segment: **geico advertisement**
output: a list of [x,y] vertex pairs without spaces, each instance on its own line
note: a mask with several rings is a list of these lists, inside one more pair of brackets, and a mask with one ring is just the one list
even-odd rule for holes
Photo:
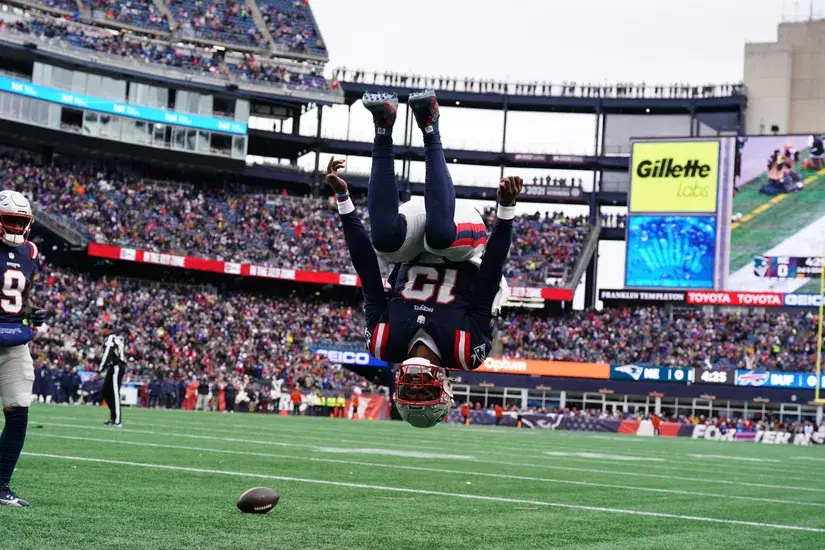
[[719,149],[720,145],[718,141],[692,141],[688,142],[634,142],[632,150],[632,164],[630,202],[630,213],[646,212],[651,213],[663,212],[676,213],[711,213],[716,211],[719,163]]
[[365,351],[341,350],[318,348],[311,348],[311,354],[320,355],[328,358],[331,362],[352,365],[357,365],[379,367],[386,367],[388,364],[371,356]]

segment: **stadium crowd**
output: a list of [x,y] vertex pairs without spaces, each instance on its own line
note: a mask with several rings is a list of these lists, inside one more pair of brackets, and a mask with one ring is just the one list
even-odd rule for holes
[[35,3],[37,3],[45,7],[55,9],[66,11],[72,13],[78,12],[78,6],[76,0],[41,0]]
[[[78,401],[82,388],[80,371],[97,372],[102,335],[112,328],[125,336],[128,365],[126,380],[157,381],[166,388],[204,381],[209,384],[232,382],[257,394],[277,381],[285,387],[334,391],[356,387],[370,389],[363,379],[318,355],[313,356],[309,350],[320,341],[353,340],[351,331],[363,324],[361,308],[343,302],[323,301],[309,297],[283,297],[243,292],[227,293],[211,287],[164,283],[124,278],[94,278],[87,274],[49,264],[42,264],[43,277],[35,292],[38,303],[46,304],[52,314],[46,331],[31,345],[36,366],[46,369],[51,384],[42,393],[58,403]],[[163,403],[168,407],[173,403],[164,397]]]
[[[323,66],[310,63],[287,62],[282,59],[268,57],[262,53],[258,54],[216,50],[210,47],[186,43],[186,38],[197,37],[197,29],[191,25],[200,25],[200,18],[196,18],[178,30],[174,44],[158,36],[143,35],[135,32],[123,33],[57,18],[33,11],[24,18],[12,18],[0,21],[0,32],[20,34],[47,41],[59,41],[58,45],[65,45],[121,58],[128,58],[139,64],[151,64],[217,78],[272,85],[284,85],[301,90],[328,90],[329,86],[323,75]],[[147,18],[140,26],[148,28],[159,16],[155,11],[140,11],[138,6],[125,11],[107,10],[106,19],[130,18],[135,25]],[[257,41],[262,39],[261,35],[247,29],[243,35],[247,41]],[[234,9],[230,7],[228,12],[232,18],[249,19],[249,15],[240,7],[237,15],[231,14]],[[180,6],[183,13],[188,14],[184,7]],[[158,23],[167,25],[162,18]]]
[[668,312],[656,307],[635,307],[577,311],[558,317],[530,314],[511,310],[498,324],[504,356],[515,358],[532,358],[568,361],[696,367],[711,370],[739,369],[810,371],[816,362],[816,340],[818,317],[810,312],[788,313],[720,312],[712,313],[694,310]]
[[258,48],[266,46],[267,40],[256,26],[252,16],[243,1],[233,0],[226,2],[215,0],[169,0],[168,6],[177,23],[180,36],[189,36],[207,40]]
[[92,13],[99,13],[109,22],[122,24],[165,32],[169,30],[169,25],[163,13],[157,8],[152,0],[91,0]]
[[[7,185],[30,196],[46,211],[71,224],[94,241],[228,261],[247,262],[314,271],[353,272],[340,229],[340,222],[333,206],[326,200],[263,193],[256,190],[241,191],[238,187],[220,188],[174,183],[162,183],[141,179],[139,174],[112,170],[68,159],[53,165],[42,165],[18,151],[0,155],[0,176]],[[586,218],[557,214],[522,215],[517,222],[514,243],[506,273],[510,284],[544,285],[551,281],[560,282],[577,261],[589,230]]]

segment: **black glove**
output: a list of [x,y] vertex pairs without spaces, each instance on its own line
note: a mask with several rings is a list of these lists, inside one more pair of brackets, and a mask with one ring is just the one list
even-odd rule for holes
[[41,327],[46,321],[50,315],[46,310],[39,308],[34,308],[30,309],[28,319],[32,326],[36,328]]

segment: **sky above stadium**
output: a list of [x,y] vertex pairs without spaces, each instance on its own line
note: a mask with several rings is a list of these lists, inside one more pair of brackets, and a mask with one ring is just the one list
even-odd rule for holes
[[571,2],[536,0],[510,0],[506,2],[467,0],[420,0],[413,2],[378,0],[310,0],[330,53],[331,65],[424,74],[506,79],[594,82],[720,82],[741,80],[744,43],[775,40],[776,26],[784,12],[790,11],[788,0],[625,0],[619,3],[607,0],[578,0]]
[[[693,0],[680,2],[669,0],[577,0],[573,2],[538,0],[511,0],[504,2],[469,0],[419,0],[415,2],[396,2],[384,0],[310,0],[331,57],[328,66],[423,75],[482,78],[499,81],[605,83],[730,83],[742,80],[745,42],[776,41],[777,25],[783,18],[806,17],[812,1],[818,14],[820,0]],[[511,113],[507,122],[507,151],[542,153],[594,154],[595,117],[587,115]],[[442,130],[445,147],[500,151],[503,126],[503,113],[443,107]],[[325,110],[324,136],[370,141],[373,135],[370,115],[356,104],[350,112],[345,106]],[[623,287],[624,243],[603,243],[600,254],[599,281],[601,288]],[[497,167],[450,166],[455,183],[471,185],[496,185],[500,174]],[[349,158],[350,171],[369,173],[369,158]],[[315,134],[315,116],[303,119],[301,133]],[[412,166],[411,179],[424,181],[423,162]],[[529,182],[546,171],[518,170]],[[582,173],[554,171],[550,176],[582,177]],[[313,169],[314,157],[308,154],[300,164]],[[585,214],[585,208],[569,207],[563,209],[570,214]],[[583,177],[585,188],[592,186],[592,176]],[[422,144],[417,134],[413,143]]]

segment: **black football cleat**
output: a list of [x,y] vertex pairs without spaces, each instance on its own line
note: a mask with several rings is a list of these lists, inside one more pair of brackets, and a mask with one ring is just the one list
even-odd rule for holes
[[419,128],[426,134],[438,132],[438,123],[440,115],[439,107],[434,90],[427,90],[420,92],[409,95],[408,104],[414,115]]
[[17,494],[8,487],[0,488],[0,505],[3,505],[11,507],[30,507],[29,502],[19,498]]
[[397,94],[383,93],[372,93],[368,92],[363,95],[362,100],[363,106],[372,113],[378,135],[391,135],[393,126],[397,118],[398,102]]

